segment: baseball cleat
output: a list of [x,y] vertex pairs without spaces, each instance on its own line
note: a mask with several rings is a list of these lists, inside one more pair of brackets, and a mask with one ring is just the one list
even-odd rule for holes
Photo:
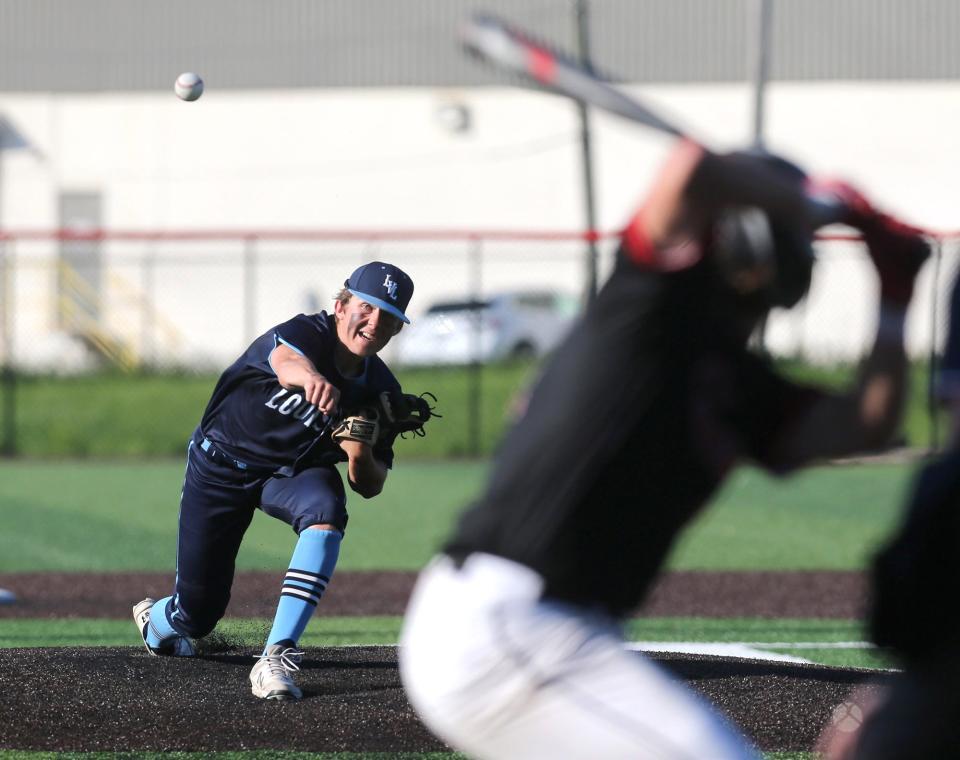
[[191,641],[185,636],[177,636],[166,640],[158,647],[153,647],[147,642],[147,638],[150,621],[150,611],[156,600],[150,598],[146,598],[134,606],[132,612],[134,620],[140,633],[145,647],[152,656],[166,656],[191,657],[195,655],[195,650]]
[[304,653],[281,643],[268,646],[265,653],[261,655],[251,671],[250,678],[253,694],[261,698],[281,701],[301,699],[302,693],[292,680],[292,673],[300,669],[299,664]]

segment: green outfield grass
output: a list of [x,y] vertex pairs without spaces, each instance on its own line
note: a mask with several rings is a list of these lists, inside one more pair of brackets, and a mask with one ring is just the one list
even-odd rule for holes
[[[179,495],[184,471],[181,460],[147,464],[29,462],[0,465],[0,503],[4,504],[4,529],[0,535],[0,572],[49,570],[53,571],[173,570]],[[478,490],[485,468],[476,462],[412,463],[398,467],[388,480],[384,493],[370,501],[355,495],[350,500],[350,525],[341,555],[340,569],[417,569],[433,554],[460,507]],[[280,521],[258,513],[246,537],[237,563],[240,570],[285,567],[296,538],[290,527]]]
[[[138,464],[134,463],[29,462],[0,463],[0,501],[4,506],[4,529],[0,534],[0,572],[150,570],[172,572],[176,538],[177,511],[183,468],[181,460]],[[872,549],[893,526],[914,465],[861,465],[813,468],[782,482],[752,468],[739,471],[679,542],[669,565],[678,569],[853,569],[863,567]],[[350,498],[350,525],[341,555],[340,569],[420,569],[435,552],[463,507],[478,493],[488,468],[484,462],[398,462],[383,494],[372,500]],[[239,569],[273,569],[286,566],[295,538],[289,526],[258,513],[238,557]]]
[[[179,456],[201,416],[218,376],[214,374],[137,374],[105,373],[73,377],[27,376],[19,380],[16,393],[17,413],[17,449],[28,457],[124,457]],[[427,438],[398,443],[398,450],[406,457],[429,458],[473,455],[475,443],[481,455],[491,454],[509,421],[516,398],[534,378],[539,366],[528,361],[485,366],[477,376],[468,368],[398,369],[397,375],[407,392],[432,391],[444,418],[432,422]],[[918,363],[912,369],[912,384],[903,427],[905,439],[912,446],[927,447],[931,440],[931,423],[927,402],[928,366]],[[799,379],[838,388],[850,383],[856,370],[847,366],[821,368],[784,361],[785,372]],[[470,399],[475,387],[480,389],[478,429],[473,431]]]
[[[51,376],[21,377],[17,386],[17,452],[32,458],[69,457],[122,457],[179,456],[200,419],[217,380],[217,375],[177,374],[131,374],[111,373],[64,377]],[[456,457],[473,454],[474,438],[481,454],[490,454],[504,431],[514,399],[533,377],[537,367],[528,361],[485,366],[477,376],[468,368],[439,368],[397,371],[397,376],[407,392],[431,391],[437,398],[437,409],[444,417],[431,423],[428,437],[398,442],[396,450],[405,456],[419,458]],[[478,430],[472,430],[470,395],[474,388],[479,388]]]
[[679,540],[670,564],[676,569],[825,569],[842,570],[864,568],[875,546],[894,528],[917,464],[825,466],[808,469],[785,479],[773,478],[758,469],[742,468],[730,479],[714,502]]

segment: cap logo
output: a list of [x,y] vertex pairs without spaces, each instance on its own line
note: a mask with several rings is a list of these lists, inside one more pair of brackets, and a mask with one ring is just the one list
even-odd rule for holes
[[397,293],[398,283],[392,281],[390,274],[387,274],[383,284],[388,296],[395,301],[397,300]]

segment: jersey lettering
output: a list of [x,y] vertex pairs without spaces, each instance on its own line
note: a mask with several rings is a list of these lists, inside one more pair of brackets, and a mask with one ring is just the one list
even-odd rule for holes
[[280,400],[288,394],[289,390],[281,388],[265,403],[266,407],[276,410],[284,416],[291,416],[295,419],[302,420],[304,426],[318,431],[322,431],[322,426],[313,424],[320,410],[308,402],[299,394],[293,393],[280,404]]
[[298,406],[303,399],[299,394],[292,394],[279,408],[278,410],[281,414],[288,415],[294,408]]
[[278,392],[265,403],[265,406],[272,409],[277,409],[278,405],[277,400],[281,398],[288,393],[287,389],[282,389]]

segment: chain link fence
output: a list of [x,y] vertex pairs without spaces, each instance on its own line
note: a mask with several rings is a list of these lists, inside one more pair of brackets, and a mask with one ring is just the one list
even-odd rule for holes
[[[49,233],[8,233],[3,236],[1,276],[5,293],[0,338],[3,363],[20,371],[70,374],[101,369],[209,372],[233,360],[253,338],[294,314],[332,308],[333,298],[355,267],[372,260],[388,260],[411,273],[417,290],[408,312],[415,323],[440,309],[452,325],[460,305],[474,310],[500,306],[498,299],[513,298],[505,308],[522,311],[521,317],[567,322],[577,312],[586,280],[585,243],[578,234],[539,232],[523,233],[415,231],[399,232],[328,231],[320,232],[80,233],[60,231]],[[384,351],[388,363],[438,365],[504,358],[514,354],[541,355],[556,343],[532,334],[532,322],[513,334],[513,343],[493,345],[489,331],[495,326],[506,331],[519,325],[473,320],[481,336],[482,354],[475,356],[458,345],[437,346],[430,354],[405,345],[404,334]],[[608,272],[613,250],[610,243],[604,244],[598,267]]]
[[[253,338],[296,313],[327,310],[352,269],[373,259],[394,262],[411,274],[417,287],[409,312],[415,324],[385,349],[384,357],[390,364],[430,366],[544,355],[562,334],[551,326],[567,324],[583,303],[592,267],[602,282],[611,269],[616,236],[600,236],[597,261],[591,262],[585,235],[544,231],[397,231],[329,230],[294,232],[9,232],[0,234],[0,361],[16,371],[72,374],[102,369],[203,372],[217,371],[238,356]],[[877,287],[871,263],[859,239],[828,235],[817,242],[818,263],[809,296],[793,310],[771,314],[763,338],[771,354],[820,365],[851,363],[863,357],[873,337]],[[943,347],[949,291],[960,261],[960,236],[933,237],[935,252],[921,274],[908,326],[908,351],[914,360],[927,360]],[[444,329],[479,333],[480,354],[463,347],[477,337],[439,342],[428,351],[417,329],[424,320]],[[501,309],[505,319],[457,321],[460,308]],[[505,341],[494,340],[493,329],[502,330]],[[533,331],[552,333],[543,340]]]
[[[115,375],[171,374],[215,376],[257,336],[299,312],[311,313],[331,308],[334,296],[354,267],[371,260],[387,260],[410,272],[417,286],[409,312],[413,322],[381,354],[396,371],[460,368],[465,408],[454,413],[464,427],[462,453],[479,453],[480,428],[487,416],[480,377],[485,368],[513,361],[536,363],[555,348],[581,308],[593,268],[601,282],[610,273],[616,236],[601,236],[594,261],[584,235],[546,232],[438,231],[141,232],[79,231],[4,233],[0,263],[0,354],[4,369],[4,448],[9,454],[18,450],[15,418],[26,412],[16,393],[17,376],[58,375],[74,377],[106,372]],[[819,366],[853,366],[869,349],[875,329],[877,286],[871,263],[859,240],[835,236],[818,241],[818,261],[810,295],[792,311],[772,313],[761,338],[772,356]],[[960,261],[957,237],[936,238],[935,254],[923,270],[908,323],[908,350],[913,361],[935,366],[946,332],[949,292]]]

